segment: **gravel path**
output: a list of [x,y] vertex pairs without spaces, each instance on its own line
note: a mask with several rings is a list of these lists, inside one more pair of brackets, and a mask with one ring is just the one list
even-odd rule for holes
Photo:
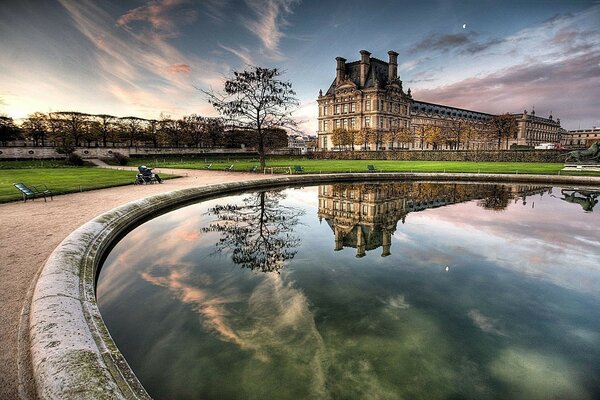
[[[23,368],[23,376],[27,377],[29,366],[26,358],[19,362],[18,346],[20,314],[24,306],[28,307],[28,291],[35,279],[38,271],[55,247],[70,233],[84,223],[98,215],[124,203],[163,192],[211,184],[265,178],[262,174],[216,171],[192,170],[176,170],[160,168],[155,172],[170,173],[184,177],[166,181],[162,184],[127,186],[56,196],[53,201],[44,202],[41,198],[33,201],[0,204],[0,399],[9,399],[26,398],[31,396],[33,384],[26,379],[19,390],[18,368]],[[136,169],[129,167],[108,167],[123,169]]]

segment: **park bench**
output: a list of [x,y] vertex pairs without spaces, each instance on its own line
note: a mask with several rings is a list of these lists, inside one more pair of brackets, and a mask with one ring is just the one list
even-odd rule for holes
[[248,169],[249,172],[257,172],[258,166],[254,165],[256,166],[253,166],[249,168]]
[[304,170],[302,166],[300,165],[294,165],[294,173],[300,173],[304,172]]
[[14,185],[22,194],[25,203],[29,197],[33,200],[37,197],[43,197],[46,203],[46,196],[50,196],[51,200],[53,200],[53,193],[43,184],[44,189],[40,189],[35,186],[28,186],[22,183],[15,183]]
[[373,165],[368,165],[367,168],[368,172],[373,172],[377,171],[376,167]]
[[225,171],[233,171],[234,167],[234,165],[232,164],[230,165],[229,166],[224,168]]
[[205,165],[204,169],[211,169],[212,165],[212,163],[209,163]]

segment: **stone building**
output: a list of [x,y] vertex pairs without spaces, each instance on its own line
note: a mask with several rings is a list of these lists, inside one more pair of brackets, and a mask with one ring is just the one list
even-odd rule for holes
[[517,121],[518,129],[517,138],[511,142],[521,145],[534,146],[543,143],[561,143],[561,135],[562,131],[559,117],[554,121],[552,114],[547,118],[536,116],[534,109],[529,113],[525,109],[523,113],[513,114]]
[[592,145],[595,141],[600,141],[600,127],[593,127],[590,129],[574,130],[563,133],[562,138],[562,145],[567,148],[572,147],[588,147]]
[[[463,129],[468,125],[472,131],[483,131],[487,122],[494,116],[487,113],[414,100],[409,89],[405,92],[398,74],[398,52],[388,51],[388,62],[371,57],[368,51],[360,50],[360,61],[349,62],[341,57],[336,57],[336,77],[324,95],[320,90],[318,100],[318,148],[322,150],[333,150],[332,134],[337,129],[376,132],[377,139],[358,147],[367,150],[382,150],[402,148],[409,149],[476,149],[495,148],[495,142],[480,139],[468,139],[468,146],[460,140],[446,141],[438,145],[428,144],[425,138],[425,128],[429,126],[440,127],[450,131]],[[560,143],[560,119],[536,117],[534,112],[524,114],[514,114],[517,119],[519,130],[517,137],[510,140],[507,145],[515,144],[534,145],[545,142]],[[386,133],[406,129],[409,135],[400,140]]]
[[[386,131],[401,127],[408,128],[410,124],[410,117],[411,95],[403,90],[402,83],[397,74],[397,53],[393,51],[388,52],[389,58],[388,62],[370,57],[370,53],[365,50],[360,50],[361,57],[359,61],[347,63],[345,58],[336,57],[336,77],[324,95],[321,90],[317,101],[319,109],[318,147],[322,149],[333,149],[331,135],[335,129],[360,130],[367,129]],[[369,144],[367,149],[375,151],[375,144]]]
[[385,257],[391,255],[392,238],[400,221],[404,224],[408,214],[425,210],[482,198],[482,207],[498,210],[506,208],[511,199],[527,206],[527,197],[536,194],[551,193],[551,188],[539,186],[519,185],[508,186],[483,184],[463,185],[427,183],[356,184],[320,185],[318,195],[318,217],[324,219],[334,233],[334,250],[339,251],[345,248],[356,248],[356,257],[364,257],[368,251],[375,250],[381,247],[381,256]]
[[[413,140],[408,147],[410,149],[431,149],[434,147],[424,141],[424,133],[427,126],[436,126],[442,128],[447,128],[460,130],[465,128],[466,124],[471,124],[474,130],[481,130],[492,116],[491,114],[431,103],[413,100],[412,104],[411,119],[411,130],[413,133]],[[459,143],[447,143],[441,146],[442,149],[457,148],[464,149],[466,145]],[[485,148],[487,144],[478,140],[472,139],[471,148]]]

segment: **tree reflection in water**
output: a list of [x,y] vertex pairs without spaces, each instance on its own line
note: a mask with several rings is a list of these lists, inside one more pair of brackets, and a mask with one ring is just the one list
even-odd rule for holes
[[208,232],[221,232],[221,237],[216,244],[217,252],[231,254],[232,261],[242,267],[263,272],[280,272],[287,260],[293,259],[301,242],[300,238],[294,233],[294,228],[298,223],[300,216],[304,214],[303,210],[280,204],[286,196],[280,191],[263,191],[251,194],[242,200],[242,204],[234,204],[218,205],[208,210],[207,214],[214,216],[218,219],[202,230]]
[[496,211],[500,212],[505,210],[508,205],[511,198],[511,194],[508,187],[503,185],[491,185],[487,186],[483,186],[484,190],[483,194],[483,198],[479,200],[477,204],[484,209]]

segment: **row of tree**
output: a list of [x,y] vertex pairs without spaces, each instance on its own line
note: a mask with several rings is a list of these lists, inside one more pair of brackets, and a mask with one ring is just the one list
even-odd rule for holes
[[[45,113],[37,112],[28,115],[19,127],[12,118],[0,116],[0,142],[8,142],[18,140],[28,140],[35,146],[102,146],[106,147],[120,145],[131,146],[168,147],[221,147],[238,148],[243,145],[253,147],[258,145],[255,133],[247,129],[235,129],[226,125],[223,119],[205,117],[194,114],[177,119],[162,114],[158,120],[141,118],[132,116],[122,118],[104,114],[96,115],[70,111]],[[272,129],[267,133],[269,148],[287,147],[287,133],[282,129]]]
[[408,147],[412,143],[417,143],[421,149],[427,145],[435,149],[445,146],[450,149],[501,148],[505,142],[508,149],[509,140],[517,137],[517,124],[515,116],[508,114],[493,116],[489,120],[477,123],[461,119],[447,120],[442,126],[436,125],[427,125],[410,128],[398,128],[390,130],[365,129],[357,130],[335,129],[331,136],[332,144],[340,149],[352,150],[359,149],[366,149],[371,143],[377,150],[385,144],[389,144],[391,149]]

